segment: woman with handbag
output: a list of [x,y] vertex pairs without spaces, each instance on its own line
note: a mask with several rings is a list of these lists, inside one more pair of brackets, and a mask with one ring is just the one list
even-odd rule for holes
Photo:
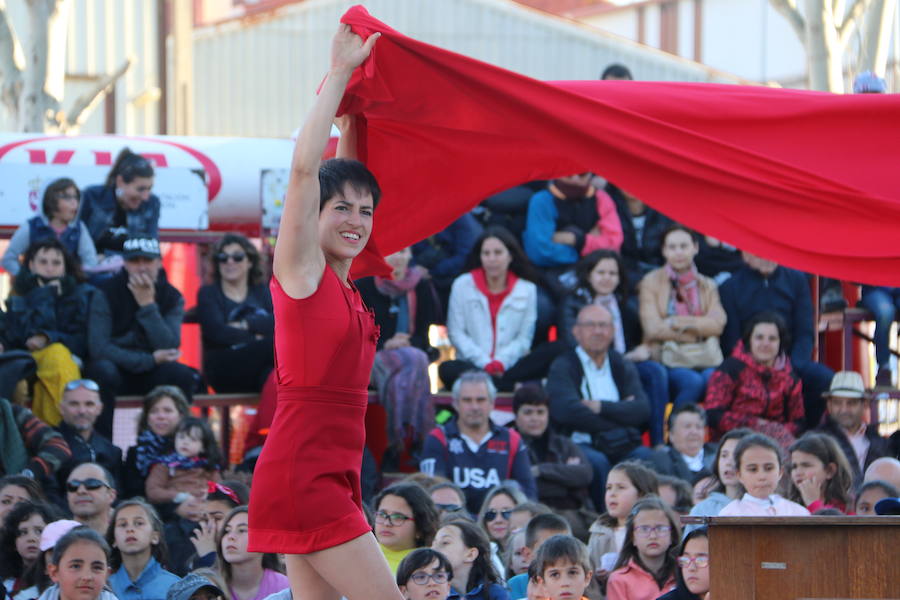
[[757,315],[748,323],[743,335],[730,356],[710,377],[705,402],[709,423],[715,438],[735,428],[747,427],[776,439],[784,448],[788,448],[795,440],[804,422],[804,405],[800,377],[793,371],[791,361],[783,349],[789,345],[787,328],[782,317],[775,312],[765,312]]
[[[694,232],[681,225],[673,224],[662,235],[662,254],[666,262],[663,266],[648,273],[640,283],[639,310],[644,342],[652,358],[662,363],[668,371],[671,397],[675,407],[701,401],[705,386],[705,370],[717,367],[723,360],[718,337],[723,331],[726,321],[726,314],[721,304],[715,281],[697,272],[694,258],[699,250],[698,238]],[[651,407],[652,426],[661,427],[666,407],[655,405]]]

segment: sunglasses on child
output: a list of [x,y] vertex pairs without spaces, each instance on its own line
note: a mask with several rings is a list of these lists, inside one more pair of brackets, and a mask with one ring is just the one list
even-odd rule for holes
[[439,511],[450,512],[454,512],[462,510],[463,506],[456,504],[444,504],[436,503],[435,506]]
[[68,382],[65,386],[65,391],[72,391],[82,387],[91,391],[98,392],[100,389],[98,384],[94,380],[88,379],[76,379]]
[[216,261],[221,264],[227,263],[229,259],[236,263],[242,263],[246,257],[246,253],[242,252],[237,252],[230,254],[223,252],[221,252],[216,255]]
[[67,482],[67,490],[71,493],[77,492],[80,487],[84,486],[87,491],[95,491],[103,487],[111,487],[105,482],[95,478],[86,478],[88,479],[80,480],[74,479]]
[[430,574],[422,571],[414,572],[410,577],[410,580],[418,585],[426,585],[430,579],[437,584],[444,584],[449,580],[448,573],[444,571],[438,571]]
[[490,522],[495,520],[498,516],[502,516],[503,520],[509,520],[513,510],[503,510],[499,511],[491,509],[486,511],[484,517],[486,522]]

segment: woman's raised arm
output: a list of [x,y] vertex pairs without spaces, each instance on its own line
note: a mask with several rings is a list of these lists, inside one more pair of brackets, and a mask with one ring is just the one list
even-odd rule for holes
[[374,34],[365,41],[351,31],[348,25],[342,24],[332,40],[331,63],[326,80],[298,136],[292,160],[289,182],[274,255],[273,272],[289,297],[304,298],[313,294],[318,287],[325,265],[325,259],[319,243],[318,226],[320,195],[318,175],[322,155],[328,142],[332,123],[352,73],[369,55],[380,34]]

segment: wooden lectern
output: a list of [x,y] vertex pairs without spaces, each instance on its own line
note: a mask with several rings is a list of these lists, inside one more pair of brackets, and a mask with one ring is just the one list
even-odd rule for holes
[[807,517],[682,517],[683,523],[706,523],[709,527],[711,600],[892,599],[900,600],[900,517],[888,516],[811,516]]

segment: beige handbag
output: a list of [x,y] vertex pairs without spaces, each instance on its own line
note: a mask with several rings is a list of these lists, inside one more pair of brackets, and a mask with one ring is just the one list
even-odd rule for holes
[[665,366],[675,368],[681,367],[686,368],[707,368],[720,366],[724,359],[719,342],[719,337],[711,336],[700,342],[686,342],[666,341],[662,344],[661,361]]

